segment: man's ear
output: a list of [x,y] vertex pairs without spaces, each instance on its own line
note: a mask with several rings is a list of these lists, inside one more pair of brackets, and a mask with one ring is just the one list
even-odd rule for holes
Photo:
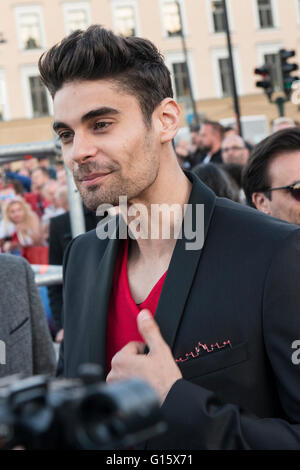
[[257,192],[252,194],[252,202],[256,208],[260,211],[265,213],[266,214],[270,215],[272,214],[271,209],[271,202],[269,198],[262,192]]
[[165,98],[159,105],[155,111],[160,127],[160,131],[161,143],[171,142],[177,133],[179,127],[180,113],[181,112],[179,107],[175,100],[171,98]]

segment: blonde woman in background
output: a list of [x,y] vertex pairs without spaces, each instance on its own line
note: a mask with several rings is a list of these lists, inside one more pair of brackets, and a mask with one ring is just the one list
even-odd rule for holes
[[5,224],[13,223],[15,228],[15,232],[12,237],[12,240],[7,242],[3,245],[3,251],[10,252],[18,247],[21,249],[21,255],[25,258],[32,264],[47,264],[48,251],[48,247],[44,245],[40,222],[38,216],[32,210],[22,197],[17,196],[5,203],[3,216]]

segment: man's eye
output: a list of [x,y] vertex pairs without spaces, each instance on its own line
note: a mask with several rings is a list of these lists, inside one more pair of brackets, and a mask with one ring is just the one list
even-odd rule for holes
[[64,132],[60,132],[62,133],[58,134],[59,139],[63,142],[65,142],[71,138],[72,137],[72,133],[68,131]]
[[96,130],[97,129],[103,130],[107,128],[111,125],[111,122],[107,122],[101,121],[100,122],[96,122],[94,126]]

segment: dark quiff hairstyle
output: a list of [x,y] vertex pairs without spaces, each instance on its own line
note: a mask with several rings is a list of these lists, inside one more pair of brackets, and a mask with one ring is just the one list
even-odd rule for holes
[[157,105],[164,99],[173,95],[170,73],[164,62],[163,57],[155,46],[148,40],[136,37],[121,37],[98,25],[92,25],[86,31],[76,30],[42,55],[39,60],[39,69],[42,80],[52,96],[68,82],[87,80],[112,79],[119,85],[121,90],[135,96],[139,102],[146,124],[151,123],[151,116]]
[[300,151],[300,128],[295,127],[281,130],[266,138],[256,145],[252,151],[248,161],[243,169],[242,182],[248,205],[255,207],[252,202],[252,194],[256,192],[264,192],[269,199],[271,199],[271,193],[268,189],[271,183],[269,178],[268,169],[271,161],[280,155],[292,152]]

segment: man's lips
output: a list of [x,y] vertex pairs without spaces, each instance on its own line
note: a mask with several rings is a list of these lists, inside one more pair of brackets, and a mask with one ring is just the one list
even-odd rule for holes
[[102,173],[93,173],[85,176],[81,178],[79,178],[79,181],[86,185],[91,185],[96,183],[102,179],[106,176],[110,174],[112,172],[108,172],[104,173],[104,172]]

